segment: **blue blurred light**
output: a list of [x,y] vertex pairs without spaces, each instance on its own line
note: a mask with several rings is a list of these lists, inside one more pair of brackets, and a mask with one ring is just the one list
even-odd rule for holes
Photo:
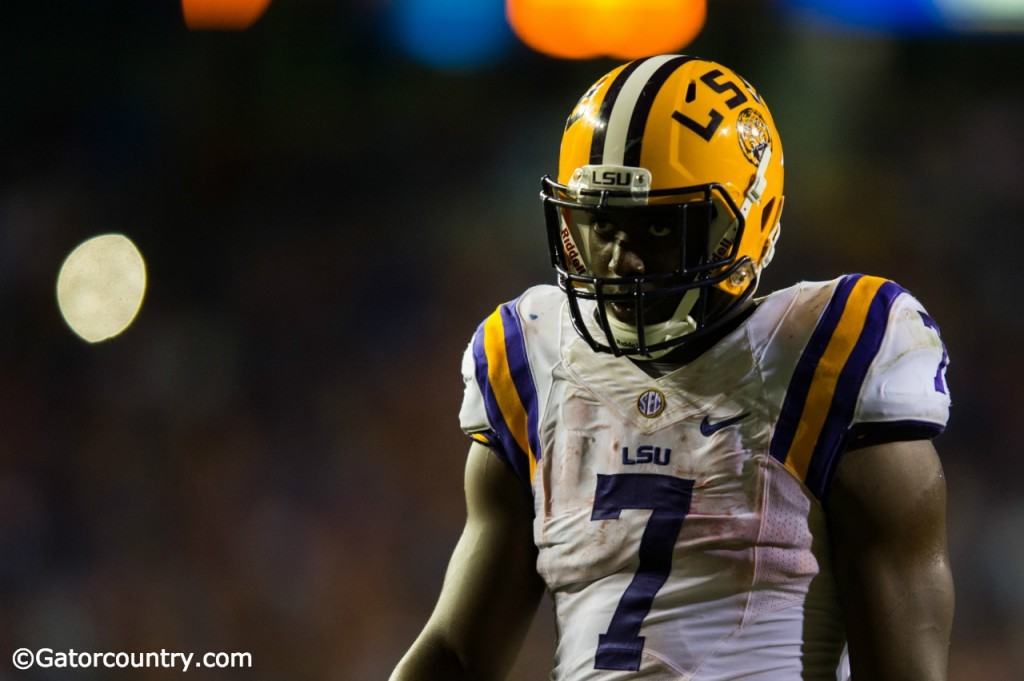
[[829,18],[845,25],[860,28],[876,29],[915,33],[937,31],[943,28],[943,17],[934,0],[788,0],[788,4],[795,9],[806,10],[813,15]]
[[413,58],[428,65],[445,69],[464,69],[493,63],[514,43],[505,16],[503,0],[395,0],[393,5],[392,26],[397,44]]

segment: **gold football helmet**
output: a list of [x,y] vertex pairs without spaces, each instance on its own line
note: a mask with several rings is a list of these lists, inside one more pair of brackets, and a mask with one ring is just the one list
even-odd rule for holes
[[[593,349],[646,360],[661,357],[679,345],[704,336],[738,313],[756,289],[760,274],[773,257],[783,204],[783,154],[778,132],[763,100],[749,83],[724,65],[684,55],[662,55],[632,61],[609,72],[588,89],[569,116],[562,138],[557,181],[545,176],[542,187],[551,256],[578,332]],[[632,267],[621,267],[631,247],[639,254]]]

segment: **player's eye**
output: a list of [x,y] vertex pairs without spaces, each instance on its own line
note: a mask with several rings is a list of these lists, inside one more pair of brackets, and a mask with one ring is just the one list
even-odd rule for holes
[[609,236],[614,232],[615,226],[613,223],[605,221],[598,221],[593,223],[593,228],[596,234],[600,236]]
[[648,232],[652,237],[661,238],[670,235],[673,231],[672,227],[664,226],[656,224],[651,224],[648,228]]

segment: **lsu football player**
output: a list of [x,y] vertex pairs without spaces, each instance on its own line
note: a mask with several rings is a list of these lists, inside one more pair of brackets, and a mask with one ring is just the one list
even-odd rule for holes
[[450,564],[436,611],[391,678],[395,681],[504,679],[545,588],[554,599],[558,638],[551,678],[557,681],[833,681],[851,676],[858,681],[945,680],[954,595],[945,539],[945,485],[932,440],[946,425],[950,401],[944,373],[948,360],[936,323],[909,292],[885,278],[854,274],[823,282],[804,282],[756,299],[753,294],[778,240],[783,202],[783,148],[764,99],[749,83],[724,65],[687,56],[665,55],[632,61],[608,73],[587,90],[566,121],[556,179],[544,178],[541,194],[557,284],[536,286],[498,308],[480,324],[465,353],[461,425],[471,439],[465,483],[469,518]]

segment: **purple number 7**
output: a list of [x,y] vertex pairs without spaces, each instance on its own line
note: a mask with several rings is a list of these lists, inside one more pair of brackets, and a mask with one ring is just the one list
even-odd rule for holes
[[941,338],[941,333],[937,324],[926,312],[920,311],[919,313],[925,326],[934,330],[938,336],[943,349],[943,354],[934,379],[934,387],[936,391],[947,394],[947,391],[944,380],[944,371],[948,363],[948,354],[944,343]]
[[684,520],[689,511],[694,481],[661,474],[629,474],[607,475],[598,474],[591,521],[618,519],[623,509],[652,509],[651,514],[640,543],[638,569],[619,602],[606,633],[600,635],[594,668],[610,670],[639,670],[645,638],[639,635],[640,628],[651,607],[655,595],[669,577],[674,547]]

